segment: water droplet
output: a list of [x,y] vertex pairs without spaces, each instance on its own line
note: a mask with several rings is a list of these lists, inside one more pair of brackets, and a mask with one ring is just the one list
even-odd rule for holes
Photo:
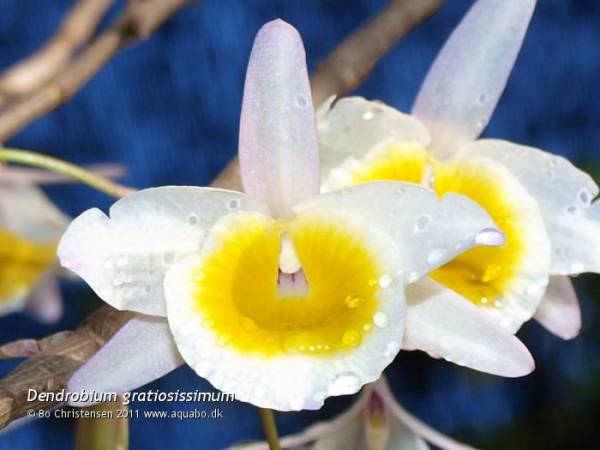
[[388,323],[388,319],[386,315],[382,312],[378,312],[374,315],[373,320],[374,322],[377,327],[382,328],[386,327]]
[[118,268],[122,268],[126,267],[128,261],[126,257],[122,256],[117,259],[116,265]]
[[292,399],[289,404],[290,405],[290,409],[295,411],[299,411],[303,409],[304,401],[303,399]]
[[440,264],[441,263],[444,256],[444,252],[440,249],[434,249],[432,250],[431,250],[427,257],[427,262],[430,266],[434,267]]
[[489,300],[486,296],[480,298],[480,302],[485,305],[488,304]]
[[227,201],[226,205],[227,209],[232,210],[238,209],[240,206],[240,200],[236,198],[235,198]]
[[125,281],[124,274],[122,273],[117,273],[114,278],[113,281],[113,286],[117,287],[123,285]]
[[585,268],[583,264],[581,263],[576,262],[571,265],[570,270],[571,274],[576,275],[577,275],[583,272]]
[[360,379],[354,374],[350,372],[343,372],[336,376],[331,384],[328,389],[328,393],[330,396],[334,396],[350,394],[357,392],[360,387]]
[[551,179],[555,176],[554,175],[553,171],[549,170],[545,170],[544,173],[546,177],[546,178]]
[[496,264],[491,264],[486,267],[486,268],[480,280],[484,283],[488,283],[497,279],[500,275],[502,271],[502,267]]
[[401,347],[399,342],[393,341],[392,341],[388,343],[384,352],[384,357],[388,358],[393,357],[397,354]]
[[364,324],[362,328],[363,330],[363,331],[367,332],[371,330],[371,328],[372,328],[370,324]]
[[479,104],[485,104],[488,100],[488,96],[484,93],[483,93],[479,95],[478,100]]
[[242,317],[240,320],[240,325],[243,330],[247,332],[253,332],[257,330],[258,328],[257,324],[251,319],[247,317]]
[[212,374],[214,370],[214,365],[211,361],[207,360],[201,360],[195,365],[194,369],[198,375],[203,376],[201,377],[206,377]]
[[427,215],[426,215],[419,217],[416,222],[414,229],[415,232],[422,232],[427,229],[431,221],[431,216]]
[[407,277],[407,281],[409,284],[412,283],[416,282],[420,277],[420,274],[417,272],[410,272]]
[[304,108],[307,106],[308,102],[305,96],[301,95],[298,95],[296,98],[296,106],[300,108]]
[[373,118],[375,115],[373,111],[372,110],[368,110],[364,112],[362,116],[362,119],[366,121],[373,119]]
[[170,265],[171,264],[174,262],[174,255],[171,253],[166,253],[164,254],[163,255],[163,260],[164,264]]
[[364,303],[365,302],[364,298],[357,296],[348,295],[345,299],[344,301],[345,305],[348,309],[354,309],[358,307]]
[[577,206],[573,205],[570,205],[565,209],[566,213],[570,214],[574,214],[576,213],[578,209]]
[[392,278],[388,275],[387,274],[380,277],[379,282],[379,286],[382,288],[387,288],[391,285],[392,281]]
[[342,341],[343,345],[347,347],[356,347],[360,344],[362,340],[362,336],[361,333],[355,330],[348,330],[343,334]]
[[227,333],[224,333],[219,336],[218,343],[219,346],[224,346],[228,344],[231,340],[232,336],[231,335]]
[[193,280],[197,283],[201,282],[204,278],[204,274],[202,273],[197,273],[193,276]]
[[188,217],[188,224],[192,226],[196,225],[198,222],[198,217],[194,214],[190,214]]
[[317,405],[318,406],[322,404],[326,397],[326,393],[321,391],[315,393],[312,398],[313,400]]
[[579,198],[582,203],[586,205],[589,205],[591,201],[591,196],[586,190],[582,190],[579,194]]
[[262,398],[266,395],[267,391],[266,387],[262,385],[257,385],[254,390],[254,396],[258,398]]

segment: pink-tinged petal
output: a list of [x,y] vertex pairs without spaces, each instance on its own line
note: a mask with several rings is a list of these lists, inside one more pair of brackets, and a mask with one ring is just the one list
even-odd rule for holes
[[[184,363],[178,352],[167,323],[165,319],[138,315],[125,324],[98,352],[72,376],[68,382],[68,390],[72,392],[96,392],[123,393],[131,391],[165,375]],[[93,403],[81,403],[72,403],[73,406],[86,406]]]
[[58,282],[53,269],[42,277],[38,283],[33,289],[27,304],[27,311],[31,314],[38,320],[44,323],[54,323],[61,318],[63,311],[63,302]]
[[447,158],[457,151],[461,144],[476,139],[486,126],[503,91],[519,51],[535,6],[535,0],[478,0],[449,38],[433,64],[423,84],[413,107],[413,114],[426,124],[431,134],[433,153],[440,158]]
[[507,377],[517,377],[526,375],[533,371],[535,365],[530,353],[520,340],[493,321],[483,310],[454,292],[429,279],[425,279],[406,288],[408,307],[404,349],[422,350],[435,357],[441,357],[451,362],[484,372]]
[[569,276],[552,276],[545,294],[536,312],[534,317],[541,325],[554,334],[565,340],[571,339],[577,336],[581,327],[581,312],[577,296]]
[[[414,436],[409,436],[407,440],[397,441],[412,445],[408,447],[390,446],[389,449],[402,449],[406,448],[413,449],[417,449],[428,448],[423,439],[427,441],[444,450],[474,450],[474,448],[454,440],[430,427],[412,415],[401,406],[396,400],[390,390],[386,380],[383,377],[375,383],[374,388],[382,398],[386,408],[391,414],[395,420],[409,431]],[[393,440],[399,436],[392,436]],[[422,438],[422,439],[414,439],[415,437]]]
[[301,39],[295,28],[280,19],[265,24],[256,36],[247,71],[240,124],[239,148],[241,171],[244,189],[249,194],[266,202],[275,216],[284,214],[296,203],[319,192],[319,176],[318,149],[313,108],[304,49]]

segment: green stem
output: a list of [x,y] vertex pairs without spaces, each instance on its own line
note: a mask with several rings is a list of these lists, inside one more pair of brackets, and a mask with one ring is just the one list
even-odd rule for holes
[[4,161],[14,163],[41,168],[56,173],[70,177],[110,196],[120,198],[133,192],[132,189],[95,174],[78,166],[62,160],[35,152],[23,150],[0,148],[0,161]]
[[266,438],[269,445],[270,450],[281,450],[281,447],[275,421],[274,415],[272,410],[263,408],[258,408],[259,412],[262,422],[265,433]]

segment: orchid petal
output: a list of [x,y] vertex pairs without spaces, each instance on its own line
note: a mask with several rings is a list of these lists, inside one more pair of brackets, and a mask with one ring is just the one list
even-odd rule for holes
[[317,111],[317,128],[321,153],[321,171],[324,179],[328,178],[330,170],[340,165],[349,159],[359,159],[363,157],[373,148],[382,142],[390,140],[412,142],[425,148],[431,143],[427,129],[414,117],[404,114],[378,101],[369,101],[360,97],[349,97],[340,99],[332,105],[333,98],[329,101],[324,103]]
[[32,290],[27,306],[27,310],[36,318],[40,321],[46,323],[54,323],[61,318],[63,311],[63,302],[55,272],[51,270],[42,277],[36,286]]
[[[136,315],[131,319],[94,355],[80,368],[73,375],[68,382],[68,391],[77,392],[122,393],[131,391],[165,375],[184,363],[178,352],[167,323],[165,319]],[[88,406],[94,402],[72,402],[71,406]]]
[[27,184],[11,184],[0,186],[0,225],[9,231],[23,238],[36,242],[46,242],[58,240],[68,224],[68,218],[56,208],[40,189],[33,185]]
[[294,212],[301,213],[314,209],[320,209],[332,211],[338,210],[355,213],[368,217],[373,224],[391,236],[398,244],[402,257],[402,265],[406,284],[414,282],[433,270],[443,265],[457,255],[476,245],[502,245],[504,236],[496,227],[489,215],[475,203],[461,195],[447,194],[441,200],[430,190],[414,184],[395,182],[375,182],[368,183],[321,195],[305,202],[295,208]]
[[517,377],[526,375],[534,369],[534,362],[528,350],[515,336],[498,325],[483,310],[454,292],[429,279],[425,279],[408,287],[407,292],[408,309],[404,348],[423,350],[435,357],[440,357],[460,365],[484,372],[507,377]]
[[547,290],[534,316],[537,321],[552,333],[566,340],[571,339],[577,336],[581,327],[581,312],[577,296],[571,281],[568,276],[552,276],[550,280]]
[[432,135],[432,153],[439,158],[448,158],[463,143],[476,139],[486,126],[506,85],[509,75],[517,57],[535,6],[535,0],[478,0],[470,10],[449,38],[433,64],[423,84],[413,107],[413,114],[425,123]]
[[152,315],[164,315],[163,279],[166,271],[173,264],[199,251],[209,230],[217,220],[235,210],[265,210],[264,206],[241,193],[217,189],[190,187],[163,187],[140,191],[116,202],[110,209],[110,219],[98,209],[87,210],[73,221],[61,240],[57,252],[63,266],[79,274],[104,301],[121,310],[131,310]]
[[[172,267],[166,275],[164,285],[169,323],[181,355],[192,369],[221,392],[234,394],[236,399],[261,407],[284,411],[321,408],[326,397],[353,394],[365,384],[376,380],[401,349],[405,315],[403,272],[396,243],[373,223],[370,217],[341,210],[314,209],[291,220],[292,238],[302,258],[307,280],[312,280],[314,298],[305,304],[305,314],[314,303],[322,305],[332,299],[334,303],[328,318],[319,318],[318,326],[305,321],[299,324],[283,316],[301,314],[290,309],[278,310],[276,305],[291,297],[269,294],[278,281],[265,276],[277,273],[278,256],[276,249],[281,223],[263,215],[248,212],[227,216],[214,225],[200,254]],[[334,284],[325,297],[318,295],[323,278]],[[373,307],[348,306],[353,296]],[[339,322],[346,314],[352,314],[353,322]],[[254,285],[245,293],[239,288],[249,283]],[[346,262],[356,263],[348,273]],[[328,336],[323,336],[321,327],[327,327]],[[368,256],[354,260],[363,251]],[[277,331],[287,325],[286,333]]]
[[570,275],[588,271],[600,273],[600,202],[591,202],[599,193],[598,187],[589,175],[573,166],[567,159],[533,148],[498,140],[480,140],[466,147],[463,151],[479,154],[500,162],[514,175],[536,201],[542,215],[551,243],[551,275]]
[[274,215],[283,215],[295,204],[319,191],[318,148],[314,115],[303,44],[297,30],[282,20],[275,20],[264,25],[256,36],[247,70],[240,126],[239,146],[241,173],[245,192],[266,202]]

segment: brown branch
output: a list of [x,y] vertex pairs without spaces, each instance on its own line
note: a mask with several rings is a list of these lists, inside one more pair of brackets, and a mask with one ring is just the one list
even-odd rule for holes
[[[86,361],[131,317],[130,313],[116,311],[111,306],[103,306],[72,333],[60,334],[56,343],[48,344],[47,338],[42,341],[45,347],[40,353],[26,361],[8,376],[0,381],[0,429],[17,418],[22,417],[29,408],[54,406],[50,404],[34,405],[26,402],[27,388],[34,388],[41,392],[57,391],[65,387],[70,376]],[[410,14],[411,19],[407,20],[401,13],[398,17],[399,6],[395,6],[394,25],[384,18],[390,12],[390,6],[363,28],[372,29],[373,23],[379,23],[398,39],[419,22],[418,17],[423,20],[433,12],[432,1],[394,0],[392,4],[404,4],[406,14]],[[344,70],[363,74],[354,78],[354,84],[336,84],[331,82],[335,77],[326,72],[337,70],[335,65],[327,58],[320,67],[320,75],[312,78],[312,87],[317,99],[324,99],[333,94],[343,94],[357,86],[366,74],[362,68],[353,67],[347,62]],[[332,59],[336,55],[357,52],[362,56],[351,59],[354,65],[362,67],[365,60],[371,67],[376,63],[370,49],[374,47],[363,41],[358,46],[355,39],[349,38],[341,43],[331,54]],[[214,181],[213,186],[234,189],[241,189],[238,161],[234,159]],[[379,43],[380,56],[396,42],[392,38],[384,38],[378,31],[373,34],[363,33],[364,29],[358,31],[354,36],[360,35],[362,41],[374,40],[386,42],[385,50]],[[438,7],[442,3],[437,1]]]
[[56,108],[68,100],[121,49],[148,36],[177,10],[192,0],[136,0],[128,3],[128,6],[118,19],[106,30],[100,34],[74,59],[57,75],[47,83],[29,95],[19,99],[13,104],[9,104],[0,115],[0,143],[5,141],[33,121]]
[[94,32],[98,24],[114,0],[78,0],[70,12],[65,16],[57,33],[47,44],[31,56],[5,71],[0,77],[0,104],[4,103],[2,97],[12,97],[26,94],[41,86],[57,74],[82,45],[88,41]]
[[339,44],[322,63],[318,65],[316,70],[312,77],[313,85],[313,101],[315,105],[319,105],[332,95],[342,95],[351,91],[361,84],[377,63],[392,46],[414,27],[432,15],[442,4],[444,0],[392,0],[385,9],[362,27]]

